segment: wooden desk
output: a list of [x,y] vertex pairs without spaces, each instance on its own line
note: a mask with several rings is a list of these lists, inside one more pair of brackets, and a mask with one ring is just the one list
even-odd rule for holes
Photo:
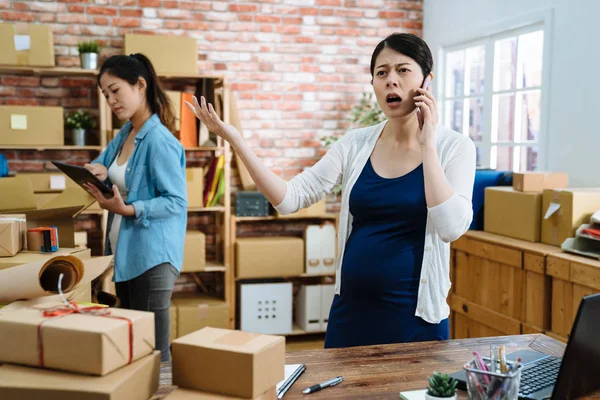
[[[507,345],[507,353],[528,348],[551,355],[562,356],[566,344],[541,334],[522,335],[454,340],[338,349],[300,351],[286,354],[286,364],[303,363],[307,365],[307,369],[286,394],[283,400],[356,399],[398,399],[400,391],[423,389],[427,387],[427,378],[433,371],[452,372],[462,369],[463,365],[471,359],[473,351],[477,350],[483,354],[489,352],[490,343]],[[343,383],[310,395],[303,395],[302,389],[340,375],[344,377]],[[173,386],[162,386],[153,400],[158,400],[173,390]],[[467,391],[459,391],[459,399],[467,399]],[[599,392],[598,395],[586,398],[600,398]]]

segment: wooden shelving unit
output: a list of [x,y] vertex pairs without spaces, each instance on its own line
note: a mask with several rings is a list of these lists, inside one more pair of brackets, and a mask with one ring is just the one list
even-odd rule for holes
[[[276,221],[290,223],[301,221],[302,222],[320,222],[329,221],[334,222],[337,228],[339,215],[335,214],[324,214],[326,215],[314,216],[292,217],[269,215],[271,216],[244,217],[232,215],[230,219],[230,230],[231,234],[230,243],[230,249],[231,253],[230,258],[233,271],[235,268],[235,243],[237,239],[237,223],[251,223]],[[231,296],[230,309],[230,315],[236,316],[236,286],[242,282],[257,282],[276,279],[280,279],[284,280],[291,279],[302,279],[335,277],[335,270],[330,274],[306,274],[272,277],[241,278],[235,277],[234,273],[230,274],[231,280],[227,283],[230,287]],[[322,334],[325,332],[307,332],[301,329],[294,323],[292,332],[284,336],[295,336]]]
[[[187,212],[194,213],[213,213],[217,227],[219,248],[217,252],[220,258],[215,261],[208,261],[204,272],[223,273],[225,285],[224,300],[230,304],[234,304],[232,285],[234,281],[233,272],[230,259],[231,255],[230,225],[231,193],[231,150],[228,143],[218,137],[216,146],[202,146],[184,149],[186,152],[203,151],[212,152],[216,155],[225,154],[224,171],[225,189],[222,204],[214,207],[190,208]],[[0,145],[0,150],[23,150],[44,151],[57,150],[76,151],[83,150],[100,152],[106,149],[108,143],[118,131],[113,125],[112,113],[104,97],[99,89],[97,90],[99,115],[98,119],[99,135],[99,145],[75,146],[70,145],[58,146],[28,146]],[[87,70],[79,68],[49,67],[34,67],[4,66],[0,65],[0,75],[15,75],[30,76],[95,78],[98,74],[98,70]],[[159,78],[164,82],[179,82],[186,84],[202,79],[214,79],[215,94],[218,90],[222,103],[222,119],[228,124],[230,120],[230,90],[225,76],[213,74],[205,74],[173,75],[159,74]],[[104,210],[86,210],[80,214],[89,215],[99,215],[103,218],[101,224],[104,238],[106,230],[107,214]],[[230,325],[234,327],[234,314],[230,312]]]

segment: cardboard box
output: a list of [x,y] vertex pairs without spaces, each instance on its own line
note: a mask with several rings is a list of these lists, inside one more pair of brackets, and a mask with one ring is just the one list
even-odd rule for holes
[[41,208],[37,208],[36,199],[33,192],[31,180],[21,177],[0,179],[0,193],[10,193],[12,196],[0,196],[0,212],[7,213],[23,212],[26,216],[28,229],[44,226],[57,226],[59,235],[59,246],[74,248],[75,244],[73,218],[94,203],[95,199],[84,190],[80,188],[71,188],[67,189],[46,203]]
[[283,215],[277,212],[277,216],[280,218],[291,219],[296,218],[300,218],[321,217],[327,215],[326,208],[326,200],[324,197],[322,200],[314,204],[307,208],[302,209],[295,213],[287,215]]
[[203,271],[206,266],[206,261],[205,250],[206,246],[205,241],[205,235],[200,231],[187,231],[186,234],[184,244],[184,257],[182,269],[182,272],[196,272]]
[[169,310],[170,324],[170,332],[169,341],[170,343],[177,338],[177,307],[172,305]]
[[158,389],[160,368],[160,352],[156,351],[149,355],[110,374],[101,377],[67,373],[58,371],[12,365],[7,364],[0,366],[0,398],[15,400],[47,400],[54,399],[68,400],[83,399],[106,400],[147,400],[153,396]]
[[33,190],[35,194],[42,193],[59,193],[68,188],[80,188],[73,180],[67,177],[64,173],[58,171],[56,172],[32,173],[17,173],[17,176],[29,179],[31,181]]
[[10,257],[15,255],[25,247],[27,246],[27,239],[26,216],[23,214],[0,214],[0,257]]
[[269,334],[287,334],[292,332],[292,293],[293,287],[291,282],[277,283],[242,284],[240,290],[240,329],[244,331],[251,332]]
[[188,208],[202,208],[204,203],[203,204],[204,181],[204,172],[203,168],[186,168],[187,193],[188,197]]
[[[44,368],[103,376],[128,364],[130,360],[130,349],[133,344],[132,361],[137,360],[152,353],[155,345],[154,313],[116,308],[105,309],[108,315],[92,315],[81,313],[75,313],[59,317],[44,317],[42,310],[52,308],[48,305],[43,305],[38,308],[24,308],[17,312],[0,310],[0,362],[34,366],[41,366],[38,344],[38,327],[42,322],[41,339],[43,350]],[[133,343],[130,342],[130,321],[133,327]]]
[[165,398],[168,400],[276,400],[277,396],[277,392],[275,386],[256,398],[245,398],[233,396],[204,392],[189,390],[178,388]]
[[181,108],[182,104],[181,99],[181,91],[166,90],[165,92],[171,103],[176,120],[175,125],[175,129],[177,132],[180,130],[181,118]]
[[532,242],[539,242],[541,234],[541,209],[542,197],[541,193],[529,193],[516,191],[511,187],[486,187],[485,192],[484,223],[484,231],[499,234],[505,236]]
[[229,328],[229,307],[227,303],[219,299],[198,293],[195,293],[191,295],[172,297],[172,304],[176,309],[176,321],[177,337],[181,337],[206,327],[221,328],[225,329]]
[[239,278],[256,278],[298,276],[304,274],[304,240],[294,237],[257,237],[255,238],[240,238],[236,240],[236,276]]
[[0,64],[5,65],[34,66],[40,66],[51,67],[55,66],[52,29],[50,25],[30,24],[0,24]]
[[285,353],[285,338],[276,336],[256,334],[238,331],[209,328],[206,328],[175,340],[172,345],[172,358],[173,384],[185,389],[189,389],[248,398],[258,397],[284,379]]
[[170,75],[174,76],[183,75],[191,75],[195,76],[197,73],[197,40],[189,37],[158,35],[125,34],[124,47],[124,54],[142,53],[150,59],[158,75]]
[[568,173],[542,172],[515,172],[513,175],[513,188],[518,191],[527,192],[541,192],[546,189],[568,188]]
[[560,246],[567,238],[574,237],[577,229],[584,223],[589,223],[592,214],[600,209],[600,188],[584,188],[582,189],[547,190],[543,192],[542,213],[542,242],[551,245]]
[[50,106],[23,106],[1,105],[0,110],[0,143],[5,146],[9,145],[38,146],[60,146],[64,145],[64,137],[63,108]]

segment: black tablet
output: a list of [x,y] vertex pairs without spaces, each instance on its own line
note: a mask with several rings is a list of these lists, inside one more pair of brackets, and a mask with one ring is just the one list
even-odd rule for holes
[[114,195],[113,190],[84,167],[68,164],[56,161],[51,161],[57,168],[63,172],[70,178],[84,189],[87,191],[87,189],[83,184],[90,183],[97,187],[103,194],[107,198],[112,198]]

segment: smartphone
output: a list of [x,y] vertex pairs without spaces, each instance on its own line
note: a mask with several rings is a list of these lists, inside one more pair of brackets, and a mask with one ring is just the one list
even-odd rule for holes
[[[424,116],[419,107],[418,110],[417,115],[418,113],[419,130],[423,128],[424,120]],[[430,85],[431,81],[431,78],[429,74],[424,80],[421,86],[422,89],[426,89],[427,90]]]

